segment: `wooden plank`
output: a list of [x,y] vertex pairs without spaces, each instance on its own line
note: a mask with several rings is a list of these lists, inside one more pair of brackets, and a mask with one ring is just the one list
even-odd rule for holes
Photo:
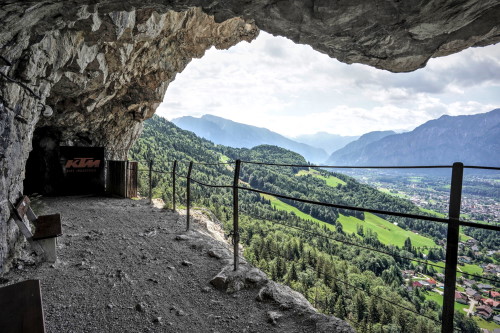
[[19,202],[16,207],[16,209],[21,219],[23,219],[30,206],[30,201],[28,196],[23,196],[21,200]]
[[27,239],[32,237],[32,236],[31,232],[26,224],[25,225],[24,219],[24,215],[19,214],[19,211],[15,208],[13,204],[9,202],[9,204],[11,211],[11,218],[13,218],[21,232]]
[[119,161],[108,161],[108,168],[109,186],[109,190],[110,194],[116,195],[120,195],[119,190],[120,177],[119,166]]
[[29,280],[0,288],[0,331],[3,333],[44,333],[45,329],[40,284],[40,280]]
[[18,211],[11,202],[9,202],[9,206],[11,210],[11,218],[14,219],[14,220],[21,232],[28,241],[30,245],[38,255],[42,255],[45,253],[44,252],[41,246],[36,242],[32,239],[32,234],[28,227],[24,221],[24,216],[21,216]]
[[[108,192],[113,195],[117,195],[123,197],[131,197],[129,193],[130,186],[129,183],[134,180],[130,178],[130,171],[128,166],[129,162],[127,161],[108,161],[108,171],[107,175],[108,179],[107,183],[108,185]],[[135,195],[136,197],[137,186],[135,186]],[[137,167],[134,169],[137,170]],[[137,183],[137,180],[134,181]]]
[[120,161],[120,169],[119,167],[120,173],[120,184],[119,182],[120,188],[120,195],[124,197],[127,197],[127,161]]
[[33,221],[37,219],[38,218],[34,212],[33,211],[31,207],[28,207],[28,209],[26,213],[26,215],[28,218],[28,220]]
[[127,197],[127,161],[123,161],[121,164],[120,171],[122,179],[121,178],[120,187],[120,192],[123,197]]
[[57,237],[62,235],[62,231],[61,220],[60,214],[54,214],[50,215],[39,216],[38,219],[33,222],[35,226],[35,233],[33,236],[33,240],[38,240]]
[[128,177],[128,190],[127,197],[130,198],[137,197],[138,195],[138,162],[129,162]]

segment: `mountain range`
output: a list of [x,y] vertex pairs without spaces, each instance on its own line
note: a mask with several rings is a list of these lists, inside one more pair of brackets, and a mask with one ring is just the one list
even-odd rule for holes
[[[393,289],[403,283],[400,271],[410,266],[405,261],[400,262],[379,253],[367,250],[366,243],[381,252],[398,251],[408,239],[413,243],[412,255],[419,256],[416,239],[434,244],[431,238],[423,236],[428,230],[442,238],[446,231],[445,226],[440,224],[431,230],[428,223],[402,218],[395,220],[389,216],[386,221],[380,217],[355,211],[339,210],[292,200],[285,201],[270,195],[260,195],[254,192],[239,190],[239,235],[241,243],[245,245],[245,260],[261,269],[276,282],[285,283],[303,293],[305,297],[323,312],[346,318],[351,308],[365,310],[368,304],[373,308],[380,302],[376,295],[366,294],[360,302],[356,301],[361,293],[355,288],[339,288],[336,280],[325,275],[334,272],[347,281],[369,281],[370,287],[385,295],[390,295],[393,302],[415,307],[429,315],[435,306],[427,301],[416,298],[417,306],[407,300]],[[155,169],[170,173],[173,159],[179,161],[176,171],[180,175],[186,175],[188,168],[187,160],[208,164],[195,164],[191,175],[193,179],[208,184],[231,184],[234,179],[234,170],[229,165],[214,163],[239,159],[245,161],[259,161],[281,164],[306,164],[305,158],[296,153],[276,146],[262,145],[249,149],[241,149],[217,145],[180,128],[156,115],[144,122],[144,130],[130,152],[130,157],[136,161],[154,160]],[[337,173],[332,174],[322,169],[280,167],[243,163],[240,175],[241,182],[254,189],[321,201],[374,209],[381,209],[418,214],[419,208],[407,200],[381,192],[350,177]],[[233,231],[232,213],[233,198],[231,190],[206,188],[196,181],[191,186],[191,203],[216,216],[225,233]],[[171,178],[161,172],[151,174],[152,194],[170,203],[173,196]],[[384,331],[401,329],[392,323],[392,316],[399,318],[403,315],[391,306],[381,306],[375,310],[377,314],[376,319],[369,319],[368,325],[377,325]],[[175,197],[176,203],[185,204],[187,184],[183,176],[176,179],[177,186]],[[405,317],[404,327],[410,332],[424,332],[415,326],[419,318],[411,311]],[[139,190],[148,193],[148,174],[140,173]],[[390,228],[391,238],[381,241],[375,230],[384,230]],[[389,318],[389,326],[380,324],[380,318]],[[365,332],[366,323],[356,331]],[[327,301],[333,298],[339,299],[335,303]],[[320,294],[324,301],[316,302]],[[148,167],[140,162],[141,170]],[[355,318],[352,322],[356,324],[360,321]],[[336,239],[335,245],[328,239]],[[414,234],[412,230],[418,231],[420,235]]]
[[[275,145],[299,153],[312,163],[319,164],[360,166],[365,165],[390,165],[394,166],[415,165],[449,165],[458,161],[469,165],[500,166],[500,108],[486,113],[472,115],[454,116],[445,115],[420,125],[412,131],[398,134],[393,131],[376,131],[367,133],[359,137],[347,137],[321,132],[311,135],[303,135],[290,139],[264,128],[239,123],[211,115],[205,115],[200,118],[186,116],[171,121],[181,128],[192,132],[217,144],[240,148],[250,148],[264,144]],[[331,151],[337,148],[329,157],[326,151]]]
[[[372,143],[382,139],[385,137],[396,134],[396,132],[392,131],[375,131],[364,134],[356,140],[348,144],[332,153],[329,158],[326,162],[328,164],[336,164],[343,163],[346,161],[352,161],[353,156],[364,156],[367,152],[365,151],[367,146],[368,146]],[[353,165],[352,162],[348,165]]]
[[303,156],[309,161],[315,163],[322,163],[328,158],[328,154],[323,149],[295,141],[267,129],[235,122],[227,119],[210,115],[204,115],[199,118],[188,116],[178,118],[171,120],[174,124],[183,129],[193,132],[197,135],[218,144],[238,148],[251,148],[259,145],[266,144],[278,146],[298,153]]
[[292,138],[296,141],[307,144],[311,146],[321,148],[330,154],[342,148],[351,142],[357,140],[360,136],[343,136],[335,134],[324,132],[319,132],[312,134],[300,135]]
[[486,113],[472,115],[454,116],[444,115],[437,119],[429,121],[417,127],[413,131],[399,134],[384,132],[377,132],[384,137],[373,140],[370,132],[370,137],[364,136],[332,154],[328,160],[327,164],[348,165],[392,165],[396,166],[411,165],[450,165],[454,162],[462,162],[467,165],[500,166],[500,109],[496,109]]

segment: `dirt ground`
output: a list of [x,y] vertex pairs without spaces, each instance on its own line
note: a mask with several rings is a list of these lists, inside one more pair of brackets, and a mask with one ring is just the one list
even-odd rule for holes
[[[302,317],[270,303],[256,301],[257,290],[244,290],[231,294],[214,289],[209,282],[229,262],[208,255],[206,246],[196,246],[186,241],[176,240],[176,236],[185,233],[185,214],[151,207],[147,202],[125,199],[85,197],[43,198],[42,213],[62,213],[63,234],[58,241],[58,261],[54,264],[33,262],[33,257],[28,255],[16,262],[13,269],[0,278],[0,287],[28,279],[39,279],[41,283],[43,304],[47,332],[288,332],[315,332],[317,326],[306,316]],[[269,311],[274,311],[281,316],[273,325]],[[201,240],[214,243],[212,238],[197,233]],[[193,228],[203,231],[203,224],[194,223]]]

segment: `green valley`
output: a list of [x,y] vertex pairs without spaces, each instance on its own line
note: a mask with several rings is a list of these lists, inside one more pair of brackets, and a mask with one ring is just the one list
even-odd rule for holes
[[440,213],[430,209],[427,209],[420,207],[419,208],[422,212],[427,213],[432,216],[441,217],[443,218],[446,217],[446,214]]
[[[437,246],[432,239],[414,233],[403,229],[384,219],[370,213],[364,213],[365,219],[361,220],[353,216],[348,216],[340,214],[337,220],[342,226],[344,232],[356,234],[360,225],[365,229],[369,229],[378,235],[380,242],[387,245],[403,246],[406,239],[410,238],[413,245],[418,248],[431,248]],[[261,195],[264,199],[269,200],[271,204],[274,208],[292,213],[302,219],[315,222],[332,230],[336,230],[334,226],[324,221],[319,220],[309,215],[304,213],[296,208],[283,202],[275,197],[267,195]],[[422,251],[425,253],[428,251]]]
[[339,186],[340,185],[346,185],[346,182],[334,176],[328,175],[327,176],[323,175],[319,172],[318,171],[313,169],[308,169],[310,170],[300,170],[297,174],[297,176],[302,176],[311,175],[316,178],[319,179],[323,180],[329,186],[334,187],[334,188]]
[[[401,270],[413,270],[434,274],[416,259],[423,260],[423,250],[418,248],[426,246],[437,247],[433,239],[443,239],[446,229],[442,225],[389,216],[382,218],[372,214],[305,203],[259,194],[241,189],[239,193],[240,237],[246,259],[276,281],[288,285],[302,294],[320,311],[348,321],[360,332],[407,332],[438,333],[440,328],[430,318],[439,322],[441,307],[434,301],[425,300],[406,288]],[[253,161],[292,165],[308,165],[303,157],[290,151],[274,146],[263,145],[248,149],[240,149],[217,145],[178,128],[164,119],[155,116],[145,122],[144,132],[130,152],[131,158],[140,161],[153,160],[154,170],[166,172],[154,172],[152,182],[154,196],[162,198],[170,206],[172,191],[170,174],[173,160],[178,160],[176,203],[185,206],[185,190],[188,161],[203,162],[194,164],[192,178],[205,184],[220,185],[232,185],[234,166],[226,163],[239,159],[243,160],[240,175],[241,186],[272,193],[322,202],[332,202],[345,206],[352,206],[417,214],[421,212],[417,206],[406,200],[383,193],[346,175],[307,167],[285,167],[249,163]],[[232,231],[232,198],[230,189],[205,187],[193,182],[191,190],[193,205],[210,209],[222,223],[226,232]],[[148,185],[147,173],[140,173],[139,178],[140,193],[146,193]],[[471,319],[460,317],[456,325],[467,323],[477,328]],[[433,252],[434,259],[439,260],[443,250]],[[403,259],[410,257],[416,260]]]
[[265,194],[261,194],[262,198],[269,201],[272,207],[275,209],[291,213],[302,219],[306,221],[310,221],[315,222],[334,230],[334,227],[330,224],[319,220],[307,214],[292,206],[281,201],[275,197],[270,195]]
[[[355,217],[340,215],[338,221],[342,224],[344,231],[355,233],[358,225],[362,225],[364,229],[369,229],[377,234],[380,241],[385,244],[394,245],[401,247],[403,246],[406,239],[410,238],[414,247],[419,248],[429,248],[437,246],[435,242],[431,239],[401,228],[386,220],[380,217],[370,213],[364,213],[365,219],[363,221]],[[427,253],[426,249],[421,251]]]

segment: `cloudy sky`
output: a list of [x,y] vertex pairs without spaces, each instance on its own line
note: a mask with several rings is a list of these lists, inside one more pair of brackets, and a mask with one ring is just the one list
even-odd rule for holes
[[318,52],[308,46],[295,44],[288,39],[261,32],[258,38],[251,43],[243,42],[225,51],[210,49],[202,59],[194,59],[187,67],[169,86],[164,101],[157,110],[158,114],[170,120],[182,116],[199,116],[209,114],[260,127],[264,127],[290,137],[322,131],[342,135],[358,135],[375,130],[410,130],[427,121],[445,114],[456,115],[481,113],[500,107],[500,44],[483,48],[469,49],[458,54],[430,60],[425,68],[411,73],[392,73],[357,64],[347,65]]

